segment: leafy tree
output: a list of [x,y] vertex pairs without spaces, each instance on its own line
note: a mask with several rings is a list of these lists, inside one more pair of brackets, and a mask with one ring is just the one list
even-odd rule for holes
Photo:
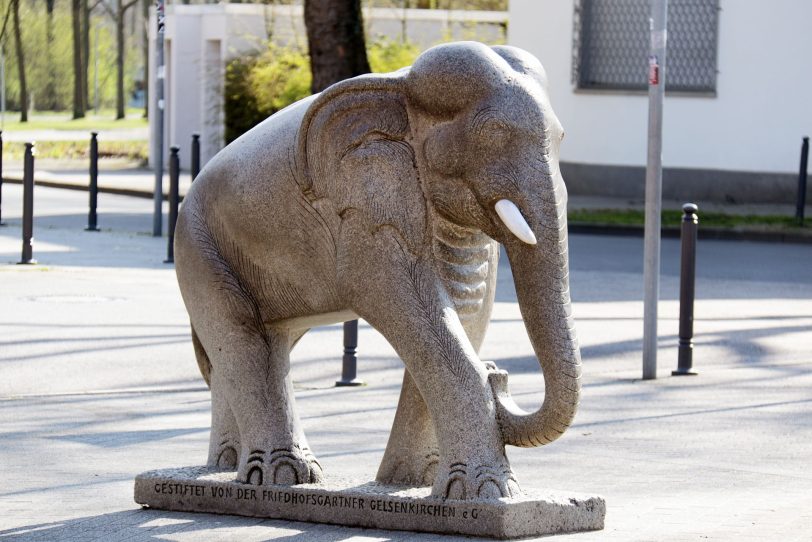
[[[22,29],[21,42],[24,59],[27,99],[31,109],[41,109],[45,100],[48,77],[48,64],[45,53],[45,45],[43,37],[45,33],[46,7],[44,2],[19,2],[19,23]],[[75,66],[73,19],[73,7],[70,2],[56,2],[54,13],[54,42],[51,66],[57,83],[53,95],[56,109],[63,111],[73,111],[75,86],[74,72]],[[106,23],[107,14],[94,15],[91,20],[100,30],[91,37],[98,37],[98,47],[94,47],[99,53],[98,72],[99,103],[102,108],[113,108],[116,104],[117,82],[117,55],[114,26]],[[12,2],[6,0],[8,18],[4,44],[7,52],[6,64],[7,74],[19,73],[14,33]],[[20,82],[17,77],[9,77],[6,81],[8,110],[20,110],[22,97]],[[124,73],[124,89],[132,88],[134,78],[141,61],[140,55],[127,55]],[[82,93],[88,93],[83,84]],[[0,9],[0,16],[6,10]]]
[[373,72],[380,73],[392,72],[406,66],[410,66],[414,61],[421,51],[418,46],[408,41],[404,42],[391,40],[386,38],[381,38],[372,42],[367,51],[368,58]]
[[[280,46],[269,43],[267,49],[256,55],[236,58],[227,65],[225,77],[225,139],[229,143],[269,116],[294,102],[310,95],[311,81],[311,72],[308,55],[295,48]],[[420,50],[413,44],[383,39],[371,43],[368,52],[370,64],[374,72],[391,72],[412,64]]]
[[309,95],[311,84],[310,68],[307,56],[295,49],[283,47],[269,43],[268,48],[259,55],[237,58],[228,64],[225,77],[225,141],[230,142],[269,116],[290,104]]

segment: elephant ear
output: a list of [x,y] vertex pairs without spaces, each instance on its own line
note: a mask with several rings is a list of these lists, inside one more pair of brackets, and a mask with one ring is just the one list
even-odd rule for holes
[[297,140],[297,163],[299,183],[304,194],[312,202],[325,198],[331,202],[337,214],[343,218],[350,211],[360,212],[371,232],[387,226],[396,229],[412,252],[417,253],[425,233],[426,204],[421,187],[411,140],[411,132],[403,80],[407,69],[392,74],[361,76],[338,83],[330,87],[314,100],[302,121]]

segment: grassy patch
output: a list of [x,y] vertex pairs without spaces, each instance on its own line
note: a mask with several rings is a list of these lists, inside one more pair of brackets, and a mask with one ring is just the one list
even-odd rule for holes
[[[56,159],[89,159],[89,141],[44,141],[36,143],[35,150],[37,158]],[[99,158],[125,158],[135,160],[146,161],[148,157],[149,145],[147,141],[99,141]],[[25,147],[24,143],[12,142],[5,142],[3,146],[3,156],[8,159],[19,160],[23,159]]]
[[[798,228],[795,218],[791,216],[767,215],[736,215],[714,212],[699,212],[699,220],[701,226],[729,228],[743,227]],[[638,210],[579,209],[568,212],[569,222],[608,225],[616,225],[643,226],[645,221],[644,211]],[[666,227],[678,227],[682,219],[682,212],[677,210],[664,210],[661,215],[662,225]],[[809,225],[802,229],[812,229]]]
[[113,110],[101,110],[97,116],[91,112],[85,118],[73,120],[71,112],[36,112],[29,115],[29,121],[23,124],[19,120],[19,113],[15,112],[7,113],[3,127],[4,131],[62,130],[67,131],[73,130],[90,132],[96,130],[125,129],[147,127],[147,119],[143,119],[143,110],[130,108],[127,112],[127,118],[119,120],[114,120],[115,114]]

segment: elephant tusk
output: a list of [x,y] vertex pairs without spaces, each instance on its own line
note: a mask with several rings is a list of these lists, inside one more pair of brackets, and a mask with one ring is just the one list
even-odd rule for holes
[[533,232],[516,205],[512,201],[505,199],[501,199],[495,205],[495,209],[497,214],[508,229],[520,240],[530,245],[537,245],[537,240]]

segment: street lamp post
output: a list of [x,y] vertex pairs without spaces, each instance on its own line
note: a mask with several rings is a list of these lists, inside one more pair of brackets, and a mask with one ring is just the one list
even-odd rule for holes
[[648,76],[649,100],[648,127],[648,143],[645,196],[644,284],[643,380],[655,379],[657,367],[657,313],[659,289],[662,182],[662,119],[666,71],[667,11],[667,0],[651,0],[649,72]]
[[155,180],[153,200],[154,206],[153,229],[153,236],[158,237],[162,236],[162,209],[163,193],[162,189],[163,171],[164,123],[164,82],[165,78],[164,51],[165,5],[163,0],[156,0],[156,16],[157,26],[156,55],[155,112],[155,143],[154,154]]

